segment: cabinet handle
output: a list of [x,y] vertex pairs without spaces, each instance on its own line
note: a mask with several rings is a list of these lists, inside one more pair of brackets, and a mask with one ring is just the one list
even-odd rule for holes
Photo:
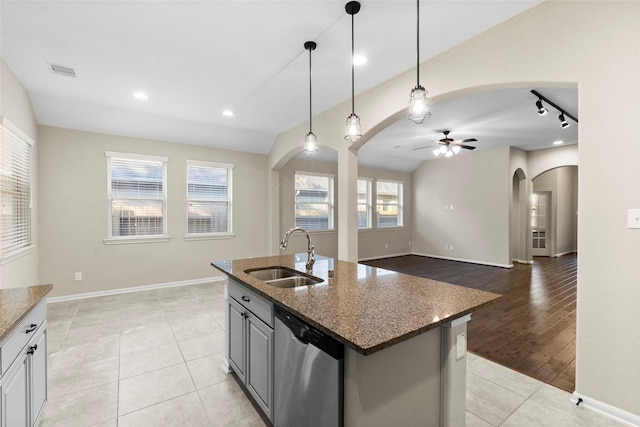
[[28,351],[27,350],[27,354],[31,354],[30,355],[34,354],[34,353],[37,349],[38,348],[37,344],[35,345],[30,347]]
[[33,324],[33,322],[25,331],[26,334],[30,333],[36,330],[37,328],[37,324]]
[[250,300],[250,298],[246,296],[242,296],[242,300],[246,302],[249,302]]
[[247,318],[249,317],[247,312],[242,312],[241,315],[243,318]]

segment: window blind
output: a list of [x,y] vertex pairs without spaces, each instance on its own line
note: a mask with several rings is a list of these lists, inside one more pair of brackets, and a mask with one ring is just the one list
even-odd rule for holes
[[371,180],[367,179],[358,179],[357,184],[357,206],[358,224],[358,228],[371,228]]
[[191,161],[187,161],[187,216],[188,220],[187,229],[188,235],[222,234],[232,234],[232,175],[233,165]]
[[166,193],[167,159],[162,157],[131,155],[120,153],[107,153],[108,165],[108,195],[110,202],[110,237],[117,238],[155,236],[166,236]]
[[31,175],[32,141],[7,120],[3,119],[0,125],[0,197],[1,201],[0,224],[0,258],[5,258],[26,247],[31,246]]
[[390,181],[377,181],[376,191],[377,207],[377,225],[379,228],[392,227],[399,227],[403,225],[402,216],[403,204],[402,199],[403,183]]
[[329,175],[320,175],[296,172],[295,175],[295,225],[310,230],[332,230],[334,221],[333,217],[334,213],[333,200],[333,177]]

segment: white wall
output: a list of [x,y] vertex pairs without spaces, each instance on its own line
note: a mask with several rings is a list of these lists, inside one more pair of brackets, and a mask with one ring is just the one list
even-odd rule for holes
[[[627,208],[640,208],[640,147],[638,143],[640,108],[640,2],[612,1],[568,2],[564,1],[545,1],[526,12],[422,64],[420,68],[423,82],[436,102],[438,98],[498,87],[534,87],[553,84],[579,87],[580,142],[578,252],[578,294],[576,391],[589,400],[595,400],[640,417],[640,328],[640,291],[640,230],[626,228]],[[406,108],[409,92],[415,83],[415,70],[408,71],[358,96],[359,114],[364,123],[362,145],[390,118]],[[349,110],[347,102],[314,117],[314,132],[325,141],[342,141],[341,128]],[[268,167],[277,169],[281,161],[300,148],[300,136],[305,133],[305,123],[280,135],[269,155]],[[611,156],[611,145],[614,141],[617,151],[624,155]],[[355,208],[355,201],[342,207],[346,213]],[[349,235],[350,245],[357,245],[357,235]],[[503,180],[511,186],[511,178],[505,169]],[[416,195],[420,193],[415,176]]]
[[[358,258],[363,260],[412,253],[413,199],[413,174],[362,167],[358,167],[358,177],[372,179],[372,229],[358,231]],[[376,211],[376,180],[387,180],[403,182],[403,227],[395,228],[375,228],[377,220]]]
[[414,210],[413,247],[416,254],[503,266],[509,266],[511,262],[509,250],[509,220],[510,190],[511,181],[508,177],[510,154],[509,147],[499,149],[460,154],[450,158],[425,161],[414,173]]
[[[39,158],[40,196],[39,216],[40,222],[40,271],[42,282],[55,284],[51,296],[62,296],[140,286],[209,278],[221,275],[210,265],[211,261],[265,255],[267,250],[265,226],[266,216],[266,156],[180,144],[146,140],[42,126],[39,128],[40,142]],[[171,237],[169,242],[106,245],[109,206],[107,196],[107,163],[105,151],[168,156],[168,232]],[[186,160],[199,160],[234,164],[233,177],[233,230],[236,236],[230,239],[185,241],[186,227]],[[74,272],[82,272],[83,281],[74,281]]]
[[0,61],[0,115],[4,116],[34,141],[32,164],[32,218],[32,241],[33,249],[20,257],[12,260],[0,266],[0,288],[25,287],[40,284],[38,264],[38,227],[37,212],[38,206],[37,165],[38,142],[36,121],[33,113],[29,95],[26,90],[13,73],[6,65],[4,61]]

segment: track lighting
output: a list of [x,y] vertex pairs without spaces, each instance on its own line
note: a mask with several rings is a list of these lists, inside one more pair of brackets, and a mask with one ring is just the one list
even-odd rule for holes
[[416,55],[417,83],[415,87],[411,92],[410,97],[409,120],[410,119],[417,124],[421,124],[431,116],[431,114],[428,110],[429,100],[427,95],[428,93],[424,87],[420,85],[419,78],[420,73],[419,68],[420,57],[419,56],[419,20],[420,16],[419,7],[419,0],[417,0],[417,53]]
[[537,109],[538,114],[542,116],[546,114],[549,110],[543,105],[542,101],[548,104],[557,110],[560,114],[558,117],[561,123],[561,127],[564,129],[570,126],[569,122],[566,120],[565,116],[569,117],[569,118],[578,123],[578,119],[565,111],[560,107],[545,97],[535,90],[531,90],[531,93],[537,97],[538,99],[535,104]]
[[538,109],[538,114],[542,116],[547,114],[548,110],[543,106],[542,101],[539,97],[538,101],[536,101],[536,106]]
[[564,113],[565,112],[561,112],[560,116],[559,114],[559,119],[561,123],[561,127],[564,128],[568,127],[569,125],[569,124],[565,118]]
[[362,134],[360,119],[355,113],[355,109],[354,80],[355,82],[354,71],[355,66],[354,59],[355,54],[354,45],[354,15],[358,13],[360,9],[360,3],[356,1],[350,1],[345,5],[345,10],[351,17],[351,61],[352,105],[352,112],[348,117],[346,123],[345,139],[351,143],[358,141],[361,138]]
[[309,124],[310,122],[309,131],[305,136],[304,145],[304,152],[309,156],[313,156],[317,154],[319,150],[317,143],[317,139],[315,135],[312,131],[312,90],[311,67],[311,53],[317,46],[316,42],[310,41],[304,42],[304,48],[309,51]]

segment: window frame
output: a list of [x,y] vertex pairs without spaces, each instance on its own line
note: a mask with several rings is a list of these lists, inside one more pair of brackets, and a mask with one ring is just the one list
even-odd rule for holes
[[328,224],[326,229],[309,228],[303,227],[310,233],[316,233],[335,232],[335,175],[331,174],[302,171],[294,171],[294,201],[293,205],[294,226],[301,227],[297,222],[297,214],[296,216],[297,208],[297,176],[300,175],[320,177],[328,178],[328,201],[326,201],[328,213]]
[[[372,214],[373,208],[372,201],[373,179],[369,178],[359,177],[357,181],[357,185],[361,182],[365,182],[366,187],[365,194],[366,200],[364,204],[366,213],[366,225],[361,228],[358,220],[358,230],[369,230],[373,229],[373,218]],[[363,203],[358,202],[358,195],[356,201],[357,208],[363,205]],[[357,188],[357,195],[360,194]]]
[[[384,229],[386,230],[396,228],[400,228],[404,227],[404,202],[403,198],[404,188],[404,182],[402,181],[383,179],[377,179],[376,182],[376,229]],[[382,183],[388,183],[397,184],[398,186],[397,204],[383,204],[379,203],[379,190],[378,186]],[[380,225],[380,216],[377,209],[381,206],[397,206],[397,212],[396,216],[397,220],[397,224],[389,226]]]
[[[225,163],[190,160],[186,160],[186,212],[186,229],[185,240],[203,240],[210,239],[231,238],[235,236],[233,233],[233,171],[236,165]],[[223,200],[227,203],[228,208],[227,221],[227,230],[223,232],[189,233],[189,207],[192,200],[189,197],[189,166],[202,167],[216,169],[227,169],[227,193],[228,197],[225,199],[219,199],[213,198],[205,200],[219,202]],[[205,199],[198,199],[199,202]]]
[[[15,222],[14,208],[12,203],[12,213],[9,218],[11,233],[16,239],[0,240],[0,265],[3,265],[17,258],[30,253],[34,247],[33,242],[33,201],[34,175],[33,171],[34,141],[24,132],[5,117],[0,115],[0,151],[6,159],[8,154],[13,158],[18,157],[21,164],[18,172],[23,172],[22,174],[16,173],[16,169],[12,167],[7,181],[12,181],[13,185],[7,185],[11,187],[21,186],[15,192],[5,187],[5,180],[0,180],[0,191],[6,191],[19,199],[18,208],[26,213],[26,220]],[[14,192],[26,194],[26,197],[22,197]],[[11,246],[5,249],[5,245]]]
[[[167,195],[168,171],[168,157],[129,153],[105,151],[105,156],[107,159],[107,187],[108,237],[103,240],[105,244],[147,243],[154,242],[165,242],[171,240],[168,231],[168,217],[167,212],[168,200]],[[148,199],[150,200],[162,200],[162,234],[151,234],[127,236],[113,236],[113,203],[114,199],[136,200],[144,200],[140,198],[132,198],[114,197],[112,193],[112,168],[111,163],[112,159],[120,159],[129,161],[133,161],[155,163],[161,163],[162,171],[162,199]]]

